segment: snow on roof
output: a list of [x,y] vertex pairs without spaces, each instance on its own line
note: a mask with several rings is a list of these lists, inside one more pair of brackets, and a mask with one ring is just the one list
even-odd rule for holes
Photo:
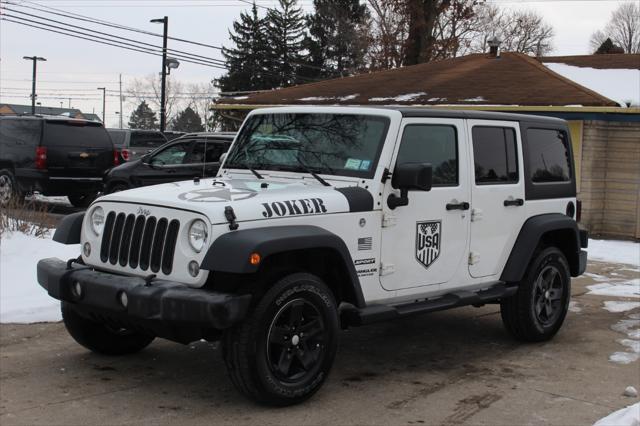
[[600,69],[585,67],[581,67],[559,63],[544,63],[544,65],[553,71],[618,103],[622,106],[640,106],[640,70],[636,69]]

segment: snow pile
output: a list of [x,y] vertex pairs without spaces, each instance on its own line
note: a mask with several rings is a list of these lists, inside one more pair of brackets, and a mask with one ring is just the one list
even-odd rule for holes
[[409,102],[417,99],[427,94],[424,92],[418,92],[416,93],[411,93],[400,95],[393,97],[374,97],[369,99],[369,101],[374,102],[392,101],[401,102]]
[[37,281],[36,266],[39,259],[50,257],[58,257],[62,259],[77,257],[81,251],[79,245],[63,245],[55,242],[49,237],[44,239],[17,233],[3,235],[0,244],[0,323],[28,323],[50,321],[59,321],[61,318],[58,301],[50,297]]
[[629,103],[633,106],[640,106],[640,70],[636,69],[597,69],[585,67],[580,67],[557,63],[545,63],[543,64],[553,71],[573,81],[623,105]]
[[595,260],[632,265],[640,269],[640,243],[626,241],[608,240],[599,240],[589,239],[588,256],[589,260]]
[[617,411],[616,411],[595,423],[594,426],[640,426],[640,402]]

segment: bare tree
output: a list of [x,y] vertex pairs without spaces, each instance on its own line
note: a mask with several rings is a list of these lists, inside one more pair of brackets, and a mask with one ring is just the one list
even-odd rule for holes
[[[160,112],[161,88],[161,83],[160,78],[152,74],[140,79],[135,78],[127,90],[131,103],[137,105],[145,101],[156,111]],[[168,75],[166,87],[166,117],[168,123],[173,118],[180,105],[183,100],[183,85],[172,78]]]
[[478,13],[476,32],[469,48],[469,52],[486,52],[488,48],[488,40],[494,37],[499,38],[502,42],[502,50],[522,53],[539,56],[547,54],[553,50],[552,42],[554,34],[553,27],[546,23],[541,15],[533,11],[525,10],[516,10],[510,11],[501,9],[494,5],[484,4],[478,9]]
[[212,81],[207,84],[198,84],[198,83],[186,85],[184,94],[180,97],[187,106],[190,107],[202,117],[205,128],[205,130],[211,130],[211,114],[210,110],[214,100],[218,95],[219,91],[214,85]]
[[384,69],[389,69],[399,67],[403,64],[403,44],[408,34],[408,24],[404,12],[402,3],[398,1],[378,0],[367,0],[372,11],[372,21],[371,25],[372,33],[372,38],[370,46],[369,61],[371,70]]
[[608,37],[614,42],[614,44],[623,48],[625,53],[640,53],[640,5],[636,2],[627,2],[621,4],[612,14],[609,21],[603,30],[599,30],[593,33],[590,40],[590,45],[593,51],[597,50]]

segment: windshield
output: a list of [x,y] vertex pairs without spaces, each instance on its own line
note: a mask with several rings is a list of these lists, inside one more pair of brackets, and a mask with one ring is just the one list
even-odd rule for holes
[[304,172],[311,171],[324,174],[349,176],[372,179],[389,125],[389,119],[385,117],[364,115],[297,113],[257,114],[248,118],[225,162],[225,168],[295,171]]

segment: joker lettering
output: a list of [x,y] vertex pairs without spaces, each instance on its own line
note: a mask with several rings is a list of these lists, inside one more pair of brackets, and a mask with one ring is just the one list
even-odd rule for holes
[[299,215],[306,214],[319,214],[326,213],[327,210],[323,200],[319,198],[314,198],[310,199],[291,200],[280,202],[262,203],[264,210],[262,213],[263,217],[267,218],[278,217]]

